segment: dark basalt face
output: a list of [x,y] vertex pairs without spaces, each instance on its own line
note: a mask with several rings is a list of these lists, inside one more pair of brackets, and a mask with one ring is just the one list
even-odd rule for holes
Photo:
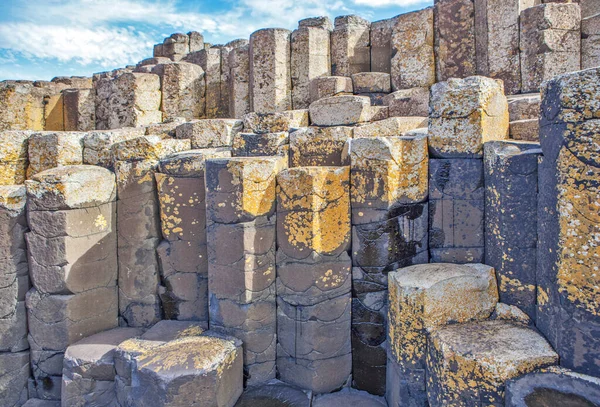
[[554,389],[544,388],[536,388],[534,391],[525,397],[525,402],[527,407],[554,407],[558,406],[565,407],[595,407],[598,405],[591,402],[580,395],[564,393]]

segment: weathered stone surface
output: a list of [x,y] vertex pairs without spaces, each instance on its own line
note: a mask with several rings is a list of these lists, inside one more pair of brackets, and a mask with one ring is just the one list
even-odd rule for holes
[[507,139],[509,131],[509,116],[506,96],[501,82],[478,76],[474,76],[464,79],[452,79],[432,85],[431,92],[429,127],[429,142],[430,154],[437,158],[468,158],[483,157],[483,144],[488,141]]
[[532,7],[539,3],[535,0],[525,0],[517,2],[508,2],[501,0],[475,0],[475,24],[477,67],[477,74],[503,80],[506,94],[513,94],[520,93],[521,87],[519,44],[519,16],[521,11],[527,8]]
[[560,74],[579,70],[581,65],[581,11],[578,4],[570,3],[547,3],[528,8],[523,11],[520,18],[520,36],[522,92],[535,92],[539,90],[542,82]]
[[445,405],[449,402],[458,402],[468,406],[478,405],[483,398],[490,406],[504,406],[505,382],[522,374],[528,373],[538,368],[557,363],[558,356],[542,336],[533,329],[517,324],[513,324],[502,321],[486,321],[466,324],[451,325],[437,330],[431,334],[427,361],[427,371],[428,381],[427,394],[431,406]]
[[348,249],[350,244],[350,214],[349,167],[300,167],[282,171],[277,177],[278,184],[277,219],[277,240],[279,249],[288,256],[298,259],[306,258],[313,252],[320,254],[337,256]]
[[425,87],[420,87],[396,91],[385,96],[383,102],[389,109],[389,117],[401,116],[416,116],[427,117],[429,113],[429,89]]
[[64,355],[61,397],[63,404],[71,406],[100,405],[110,405],[116,403],[115,382],[114,351],[121,342],[141,335],[143,331],[133,328],[118,328],[93,335],[78,342],[68,347]]
[[26,174],[26,170],[28,163],[28,139],[32,133],[25,131],[6,131],[0,133],[0,137],[2,141],[0,148],[0,185],[16,185],[25,183]]
[[23,407],[60,407],[60,401],[54,400],[45,400],[34,398],[30,398],[24,405],[23,403]]
[[119,161],[123,162],[145,160],[159,160],[173,153],[190,149],[190,140],[186,139],[176,140],[163,136],[155,135],[146,136],[130,139],[117,143],[112,146],[112,154],[113,162]]
[[226,117],[226,112],[222,112],[222,100],[224,96],[221,92],[222,48],[215,47],[214,48],[202,49],[186,56],[185,61],[199,65],[204,72],[205,87],[205,107],[204,112],[206,118],[211,119],[221,117]]
[[421,128],[427,124],[427,117],[392,117],[358,126],[354,131],[354,139],[366,138],[370,138],[379,137],[377,138],[400,136],[404,135],[407,131]]
[[383,398],[377,397],[365,392],[358,391],[350,389],[345,389],[339,392],[315,397],[312,406],[315,407],[339,407],[350,406],[373,407],[383,407],[388,405]]
[[126,127],[135,127],[153,123],[162,122],[162,114],[160,110],[161,101],[160,80],[159,75],[140,73],[125,73],[113,79],[112,90],[108,99],[108,113],[107,128],[112,129]]
[[204,120],[195,120],[178,126],[176,130],[176,137],[179,139],[189,139],[191,142],[191,148],[195,149],[224,147],[231,146],[234,136],[242,130],[243,123],[239,120],[231,119],[206,119]]
[[[582,19],[581,24],[581,34],[582,38],[581,47],[581,69],[587,69],[600,66],[600,7],[597,14]],[[582,7],[582,18],[585,12],[585,11]]]
[[28,400],[28,390],[27,390],[29,375],[29,352],[20,352],[18,353],[0,353],[0,396],[3,406],[11,407],[21,406]]
[[194,31],[187,33],[187,35],[189,39],[189,52],[195,52],[204,49],[205,46],[204,37],[201,33]]
[[331,28],[321,28],[324,26],[331,26],[330,20],[326,17],[327,21],[321,27],[312,25],[310,26],[301,26],[292,32],[290,39],[291,43],[291,68],[292,104],[294,109],[305,109],[309,107],[311,101],[310,94],[310,84],[313,79],[318,77],[331,75],[330,46],[330,42]]
[[567,369],[555,367],[548,368],[539,370],[507,382],[505,396],[505,406],[510,407],[519,407],[524,406],[528,403],[544,404],[567,405],[571,404],[578,405],[591,405],[600,404],[600,381],[595,377],[575,373]]
[[348,381],[352,366],[351,353],[329,359],[317,360],[306,360],[288,357],[278,357],[277,364],[278,372],[285,372],[280,374],[281,378],[287,382],[302,388],[309,389],[316,393],[327,393],[339,389]]
[[370,111],[370,121],[375,122],[375,121],[384,120],[390,117],[389,114],[389,110],[387,106],[371,106]]
[[474,0],[436,0],[434,7],[434,24],[435,40],[434,45],[435,53],[436,77],[438,82],[446,81],[452,78],[464,78],[476,74],[475,8]]
[[69,165],[78,165],[83,163],[83,138],[86,133],[70,132],[59,132],[55,133],[49,132],[33,133],[28,141],[28,147],[29,165],[27,168],[27,178],[29,179],[38,173],[55,167],[59,167]]
[[392,405],[398,405],[403,401],[412,400],[413,405],[426,405],[425,388],[425,367],[428,337],[432,330],[453,322],[463,323],[472,320],[486,319],[493,311],[498,298],[496,282],[493,268],[481,264],[467,265],[437,264],[433,265],[423,264],[404,268],[389,274],[388,335],[388,387],[386,396]]
[[207,218],[210,222],[227,223],[233,223],[248,222],[262,216],[270,217],[275,211],[276,184],[275,179],[283,164],[278,157],[238,157],[227,159],[213,159],[206,162],[206,194]]
[[[597,107],[599,103],[598,81],[600,69],[593,69],[560,76],[546,83],[542,96],[540,127],[540,140],[544,156],[539,168],[538,255],[537,279],[538,283],[538,307],[536,324],[554,346],[560,357],[562,366],[573,369],[580,373],[596,375],[600,372],[598,365],[594,362],[600,350],[593,338],[599,323],[596,281],[598,276],[593,272],[600,250],[597,240],[599,230],[597,212],[594,207],[600,193],[598,182],[600,162],[595,146],[598,142]],[[579,338],[575,342],[565,338]]]
[[490,319],[495,320],[500,320],[509,321],[526,325],[533,325],[533,320],[524,312],[516,306],[505,304],[500,302],[496,304],[495,309],[493,313],[490,317]]
[[413,137],[378,137],[355,139],[349,143],[349,153],[351,164],[351,199],[353,224],[364,224],[389,219],[396,209],[403,204],[421,202],[427,198],[428,191],[427,170],[428,166],[427,139],[423,136]]
[[538,143],[491,142],[486,144],[484,162],[485,200],[485,248],[485,263],[496,269],[501,302],[517,306],[535,319],[536,297],[537,218],[538,160],[541,150]]
[[164,39],[162,46],[160,49],[160,55],[169,58],[174,61],[179,61],[188,53],[190,48],[189,43],[189,38],[187,35],[180,33],[176,33]]
[[83,139],[84,150],[83,151],[83,164],[96,165],[108,168],[112,167],[112,145],[127,140],[140,137],[145,135],[145,130],[142,126],[138,128],[129,128],[100,131],[93,131],[86,134]]
[[310,103],[314,102],[322,98],[333,96],[348,95],[353,93],[352,79],[350,77],[340,76],[323,76],[312,79],[310,83]]
[[254,32],[250,37],[250,76],[251,102],[251,110],[258,113],[281,112],[292,108],[292,88],[290,58],[291,51],[290,42],[290,31],[283,29],[265,29]]
[[65,89],[62,93],[64,108],[64,131],[89,131],[95,129],[95,97],[93,89]]
[[320,126],[343,126],[366,122],[370,120],[371,112],[371,106],[370,99],[365,96],[347,96],[326,97],[312,103],[309,108],[311,122],[315,125]]
[[234,407],[254,407],[260,403],[268,405],[272,404],[277,405],[281,404],[291,407],[310,407],[312,394],[297,387],[286,384],[277,380],[274,380],[262,385],[247,387]]
[[0,130],[26,130],[30,129],[39,131],[44,129],[44,103],[43,105],[44,92],[38,88],[34,87],[34,83],[21,81],[2,81],[0,84],[1,105],[0,112]]
[[288,132],[265,133],[260,134],[250,133],[244,133],[240,132],[234,138],[232,146],[232,156],[237,157],[269,156],[273,156],[277,155],[286,156],[289,145],[289,136]]
[[530,93],[532,94],[512,95],[507,97],[509,112],[509,121],[514,121],[532,119],[539,119],[540,111],[540,105],[541,99],[539,93]]
[[228,59],[228,65],[230,70],[229,83],[229,116],[238,119],[240,119],[251,110],[250,90],[249,61],[249,45],[233,49],[229,54]]
[[309,111],[306,109],[300,109],[298,110],[290,110],[282,112],[268,113],[263,114],[254,112],[248,114],[243,117],[244,129],[246,132],[250,132],[258,134],[282,132],[288,131],[295,128],[307,127],[309,124]]
[[515,121],[510,123],[510,138],[514,140],[526,141],[533,142],[539,142],[539,119],[529,119],[527,120],[523,120]]
[[331,52],[332,74],[336,76],[350,76],[355,73],[364,72],[370,72],[370,22],[356,15],[349,15],[336,17],[331,37]]
[[355,73],[351,75],[354,93],[360,94],[363,93],[389,93],[391,90],[391,84],[390,75],[386,73],[376,72],[362,72],[358,73]]
[[30,210],[61,210],[94,207],[100,204],[113,201],[116,195],[115,176],[108,170],[100,167],[84,165],[60,167],[44,171],[34,176],[32,180],[26,181],[28,206]]
[[200,66],[194,64],[183,62],[164,65],[161,81],[162,100],[161,109],[163,113],[163,119],[168,119],[176,117],[183,117],[190,120],[205,116],[205,94],[204,71]]
[[[392,87],[394,91],[419,87],[429,87],[436,81],[435,73],[436,69],[434,51],[434,9],[430,7],[425,9],[409,13],[402,14],[396,18],[391,40],[391,73]],[[439,47],[443,49],[443,38]]]
[[290,133],[290,167],[319,166],[340,166],[344,165],[343,153],[345,144],[349,139],[352,139],[354,130],[352,127],[336,126],[334,127],[304,127]]
[[145,126],[145,135],[153,135],[160,136],[164,138],[175,138],[176,134],[176,128],[180,125],[186,122],[186,119],[182,117],[174,117],[167,119],[161,123],[156,123]]
[[371,72],[378,72],[391,73],[392,45],[392,35],[394,27],[398,17],[382,20],[371,23],[370,36]]
[[429,164],[429,242],[431,262],[468,263],[478,263],[483,262],[484,242],[484,177],[482,160],[474,159],[430,159]]

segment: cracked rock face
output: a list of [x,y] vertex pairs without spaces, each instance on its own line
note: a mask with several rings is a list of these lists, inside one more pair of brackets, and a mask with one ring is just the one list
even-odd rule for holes
[[371,103],[369,98],[365,96],[342,95],[344,96],[335,96],[322,98],[312,103],[309,108],[311,122],[317,126],[343,126],[352,125],[369,121],[371,117]]
[[500,406],[504,405],[505,381],[521,374],[530,372],[556,363],[558,356],[547,342],[537,331],[519,324],[515,325],[504,321],[485,321],[473,323],[450,325],[432,332],[430,339],[427,360],[428,386],[427,392],[431,405],[436,406],[443,405],[447,402],[460,400],[470,405],[475,405],[483,399],[492,406]]
[[301,128],[290,133],[290,167],[319,166],[341,166],[345,164],[343,153],[346,142],[353,137],[354,128],[345,126],[323,127],[318,127],[313,126],[309,127]]
[[193,120],[180,125],[176,130],[176,137],[179,139],[190,139],[192,149],[199,149],[225,147],[231,146],[235,135],[242,130],[243,123],[239,120],[229,119],[206,119],[202,120]]

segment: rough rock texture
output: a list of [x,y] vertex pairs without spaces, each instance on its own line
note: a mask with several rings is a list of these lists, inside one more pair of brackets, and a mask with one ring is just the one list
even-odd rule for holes
[[301,389],[295,386],[289,385],[277,380],[272,380],[265,384],[257,386],[251,386],[245,389],[242,395],[234,407],[255,407],[260,404],[263,405],[283,405],[291,407],[311,407],[311,398],[312,394]]
[[115,378],[116,374],[114,363],[114,351],[119,344],[127,340],[142,335],[142,330],[134,328],[115,328],[88,337],[69,346],[64,355],[61,398],[63,405],[74,406],[97,405],[114,405],[116,398]]
[[237,119],[241,118],[251,110],[249,64],[249,46],[247,45],[242,47],[236,48],[231,51],[228,56],[229,75],[229,116]]
[[28,147],[29,165],[27,168],[27,178],[29,179],[34,175],[45,170],[66,165],[77,165],[83,163],[83,138],[86,133],[74,132],[42,132],[32,134],[28,141]]
[[436,77],[437,81],[445,81],[451,78],[464,78],[476,74],[476,63],[475,14],[474,0],[436,0],[434,7],[434,26],[435,38],[434,47],[435,51]]
[[474,320],[483,320],[490,316],[498,300],[497,287],[493,268],[480,264],[464,265],[442,264],[423,264],[400,269],[389,275],[388,343],[387,400],[391,406],[400,406],[406,404],[417,406],[427,406],[426,388],[432,387],[432,382],[426,383],[426,370],[427,341],[432,330],[450,323],[463,323]]
[[370,72],[370,22],[356,15],[349,15],[345,16],[336,17],[334,24],[334,28],[331,35],[331,52],[332,74],[336,76],[350,76],[355,73],[364,72]]
[[540,95],[536,93],[530,93],[532,94],[512,95],[507,97],[509,113],[509,119],[511,122],[515,121],[531,119],[539,120],[540,108],[540,101],[541,103]]
[[579,70],[581,65],[581,12],[578,4],[570,3],[547,3],[528,8],[522,12],[520,20],[520,36],[522,92],[534,92],[539,91],[542,82],[560,74]]
[[250,133],[241,133],[243,132],[237,134],[233,141],[232,150],[232,156],[237,157],[270,156],[278,155],[287,157],[289,145],[289,132],[264,133],[260,134]]
[[284,29],[264,29],[254,32],[250,37],[250,73],[251,107],[252,112],[262,113],[281,112],[292,108],[292,97],[290,32]]
[[510,134],[510,138],[513,140],[533,142],[539,142],[539,123],[538,119],[529,119],[527,120],[522,120],[511,122],[509,130]]
[[235,135],[242,130],[243,124],[240,120],[232,119],[207,119],[203,120],[195,120],[183,124],[177,127],[175,136],[179,139],[189,139],[191,142],[191,147],[194,149],[225,147],[231,146]]
[[35,130],[39,131],[44,129],[44,103],[43,105],[44,92],[38,88],[34,87],[34,84],[30,82],[14,81],[4,81],[0,83],[0,101],[0,130]]
[[351,314],[351,263],[347,252],[350,240],[349,167],[300,167],[283,171],[278,176],[277,225],[278,231],[277,276],[277,369],[282,380],[319,393],[337,390],[347,381],[352,369],[350,332]]
[[[581,69],[587,69],[600,66],[600,7],[597,14],[582,19],[581,24],[581,35],[582,39],[581,46]],[[582,8],[582,17],[585,10]]]
[[290,147],[290,167],[319,166],[340,166],[344,165],[343,153],[346,142],[353,137],[353,128],[341,126],[329,127],[314,127],[309,127],[301,128],[291,133],[289,137]]
[[510,1],[500,0],[475,0],[475,26],[477,62],[477,74],[503,80],[506,93],[511,94],[521,93],[521,79],[519,47],[519,16],[522,10],[540,3],[535,0]]
[[338,76],[323,76],[312,79],[309,86],[310,96],[310,101],[311,103],[326,97],[344,95],[353,93],[352,80],[350,77]]
[[0,400],[5,407],[21,406],[28,400],[28,381],[30,373],[29,370],[29,352],[20,352],[16,353],[0,353]]
[[434,28],[434,16],[433,7],[405,14],[396,17],[391,42],[391,65],[392,85],[393,91],[418,87],[430,87],[435,81]]
[[311,101],[310,94],[310,84],[312,79],[318,77],[331,75],[330,45],[331,23],[327,17],[328,23],[324,24],[325,29],[317,26],[301,26],[292,32],[290,39],[291,43],[291,74],[292,96],[292,104],[294,109],[307,109]]
[[164,314],[167,319],[192,320],[204,321],[208,326],[208,256],[207,252],[204,168],[206,159],[230,157],[231,153],[228,149],[207,149],[203,150],[191,150],[171,155],[160,161],[156,176],[158,198],[160,209],[162,235],[164,239],[157,248],[162,286],[159,290]]
[[391,73],[392,43],[392,35],[395,24],[398,17],[382,20],[371,23],[370,36],[371,58],[371,72],[378,72]]
[[228,113],[223,111],[222,106],[222,100],[224,96],[221,92],[222,52],[222,48],[216,48],[203,49],[188,55],[185,59],[188,62],[199,65],[204,72],[205,90],[205,106],[203,111],[206,118],[211,119],[213,118],[226,117]]
[[517,324],[513,324],[503,321],[485,321],[466,324],[449,325],[432,332],[428,345],[427,368],[428,385],[427,390],[428,399],[432,407],[447,405],[450,402],[473,406],[480,404],[483,399],[488,406],[504,406],[504,396],[505,382],[518,376],[556,363],[558,356],[543,337],[533,329]]
[[383,102],[384,105],[388,106],[388,112],[390,117],[401,116],[416,116],[427,117],[429,113],[429,89],[425,87],[419,87],[395,91],[385,96]]
[[[125,73],[113,79],[111,92],[108,98],[108,113],[107,128],[112,129],[126,127],[135,127],[153,123],[162,122],[162,114],[160,110],[161,100],[160,79],[158,75],[141,73]],[[100,129],[105,128],[96,126]]]
[[373,407],[383,407],[388,405],[383,398],[377,397],[365,392],[345,389],[339,392],[324,395],[316,396],[313,401],[312,407],[341,407],[350,406]]
[[0,133],[0,138],[2,141],[2,145],[0,145],[0,185],[12,185],[23,184],[26,178],[26,174],[28,163],[28,149],[29,139],[32,133],[28,131],[4,131]]
[[538,161],[541,150],[538,143],[492,142],[486,144],[484,161],[485,201],[485,263],[495,268],[500,292],[500,300],[504,303],[517,306],[531,317],[535,319],[536,301],[537,221]]
[[376,72],[363,72],[357,73],[351,75],[354,93],[358,94],[367,93],[390,93],[391,89],[391,82],[390,75],[386,73]]
[[554,367],[539,370],[509,381],[506,386],[505,399],[505,407],[519,407],[531,403],[553,405],[600,405],[600,381],[595,377],[575,373],[567,369]]
[[466,263],[481,263],[484,259],[484,181],[483,161],[479,159],[429,159],[429,236],[430,258],[431,262]]
[[161,109],[164,121],[175,117],[183,117],[188,120],[199,118],[205,116],[205,93],[204,70],[199,66],[194,64],[183,62],[179,62],[165,65],[161,77],[161,82],[162,100]]
[[283,164],[281,158],[237,158],[209,160],[206,165],[206,189],[209,295],[211,328],[238,338],[244,342],[244,374],[247,384],[258,384],[275,378],[276,368],[275,240],[276,225],[275,220],[276,176]]
[[354,138],[358,139],[361,138],[386,137],[402,136],[409,131],[426,126],[428,121],[426,117],[391,117],[389,118],[361,125],[355,128],[354,133]]
[[306,127],[309,125],[309,111],[306,109],[301,109],[297,110],[290,110],[282,112],[270,113],[263,114],[259,113],[249,113],[243,117],[244,131],[258,134],[284,132],[297,128]]
[[95,129],[95,101],[93,89],[65,89],[62,94],[64,106],[64,131],[89,131]]
[[343,126],[366,122],[370,120],[371,116],[371,106],[370,99],[365,96],[338,96],[322,98],[315,102],[311,103],[309,109],[311,122],[317,126]]
[[83,139],[83,163],[85,164],[101,166],[107,168],[112,168],[113,161],[112,152],[112,146],[117,143],[139,137],[145,135],[145,128],[140,127],[138,128],[129,128],[110,130],[88,132]]
[[29,348],[26,338],[27,334],[27,323],[25,313],[25,294],[29,287],[27,252],[24,235],[27,230],[27,223],[25,215],[26,195],[25,186],[0,186],[0,219],[2,220],[0,228],[0,258],[2,258],[2,265],[0,269],[0,352],[18,352]]
[[[599,175],[600,161],[597,153],[598,133],[597,107],[599,103],[598,81],[600,76],[600,68],[560,76],[546,83],[543,87],[540,126],[540,140],[544,156],[539,168],[538,245],[539,252],[537,273],[538,289],[538,307],[536,324],[556,349],[563,366],[585,374],[600,375],[600,368],[594,361],[600,351],[599,344],[593,339],[600,322],[598,315],[597,274],[593,272],[600,250],[597,239],[600,231],[595,204],[600,196]],[[565,338],[578,338],[576,341]]]
[[439,82],[432,86],[431,91],[429,127],[429,142],[430,154],[437,158],[470,158],[483,157],[483,143],[493,140],[500,140],[508,138],[509,128],[509,117],[507,101],[501,81],[497,81],[484,77],[474,76],[464,79],[451,79],[446,82]]

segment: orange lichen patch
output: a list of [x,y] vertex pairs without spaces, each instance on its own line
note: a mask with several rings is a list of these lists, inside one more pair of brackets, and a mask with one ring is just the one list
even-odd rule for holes
[[24,184],[26,177],[27,165],[28,163],[26,159],[22,159],[14,162],[0,162],[0,185],[13,185]]
[[559,155],[557,164],[558,180],[559,239],[558,276],[558,286],[559,292],[565,293],[569,301],[597,317],[600,306],[600,195],[600,168],[587,165],[581,161],[569,150],[564,149]]
[[549,297],[547,292],[540,286],[538,286],[537,289],[537,301],[538,305],[543,306],[547,304],[549,300]]
[[34,133],[29,139],[28,155],[29,157],[29,166],[27,170],[27,176],[30,180],[37,173],[56,167],[71,165],[81,165],[83,162],[83,138],[86,133],[71,132],[49,133]]
[[408,267],[389,274],[389,299],[388,312],[389,346],[397,361],[408,368],[423,362],[427,344],[427,332],[449,323],[463,323],[468,321],[485,319],[491,314],[498,300],[497,286],[493,268],[482,265],[429,264]]
[[428,396],[433,398],[441,405],[464,402],[468,400],[478,401],[485,405],[497,405],[503,401],[504,393],[504,385],[507,380],[556,363],[558,357],[546,340],[534,330],[524,326],[503,321],[485,321],[473,323],[452,325],[435,330],[431,334],[427,359],[428,381]]
[[0,208],[15,213],[15,216],[22,212],[25,206],[26,202],[26,190],[25,186],[21,185],[8,185],[6,186],[0,186]]
[[[428,162],[427,137],[400,137],[356,139],[350,143],[351,170],[351,200],[353,206],[371,206],[373,201],[380,201],[388,208],[398,203],[423,201],[428,195]],[[381,206],[380,202],[377,207]]]
[[[194,225],[203,222],[203,217],[205,216],[204,185],[203,179],[197,178],[179,178],[159,173],[155,174],[157,184],[158,198],[160,207],[161,225],[163,236],[170,240],[171,236],[175,235],[184,240],[186,234],[194,233],[187,228],[195,229]],[[187,224],[183,222],[184,218],[188,220]]]
[[347,243],[350,237],[349,186],[349,167],[303,167],[290,169],[282,172],[278,177],[279,188],[278,199],[278,205],[285,235],[290,244],[302,250],[314,251],[318,253],[331,253]]
[[[557,111],[551,110],[556,116],[549,119],[565,122],[579,122],[592,119],[600,119],[600,84],[598,80],[598,71],[593,69],[573,73],[569,73],[556,77],[548,82],[547,86],[542,86],[542,100],[546,99],[551,103],[557,103],[560,107]],[[549,99],[548,90],[552,92],[552,99]],[[560,92],[556,92],[558,101],[554,95],[556,89],[560,89]]]
[[494,313],[495,319],[509,321],[517,322],[526,325],[530,324],[531,320],[527,314],[514,305],[510,305],[502,303],[497,303],[495,309]]
[[236,197],[231,203],[236,207],[236,211],[247,213],[253,216],[259,216],[267,214],[272,210],[276,195],[276,177],[282,166],[282,161],[278,158],[232,158],[227,165],[227,170],[230,174],[231,178],[231,184],[236,187],[235,190]]
[[500,283],[499,288],[501,292],[505,292],[528,291],[533,292],[536,290],[536,286],[532,284],[523,284],[520,280],[515,278],[511,278],[505,275],[500,275]]
[[186,375],[205,374],[211,372],[219,373],[234,361],[237,350],[234,342],[223,339],[212,337],[195,336],[177,339],[166,344],[149,350],[138,361],[138,370],[151,370],[157,374],[168,373],[180,375]]

